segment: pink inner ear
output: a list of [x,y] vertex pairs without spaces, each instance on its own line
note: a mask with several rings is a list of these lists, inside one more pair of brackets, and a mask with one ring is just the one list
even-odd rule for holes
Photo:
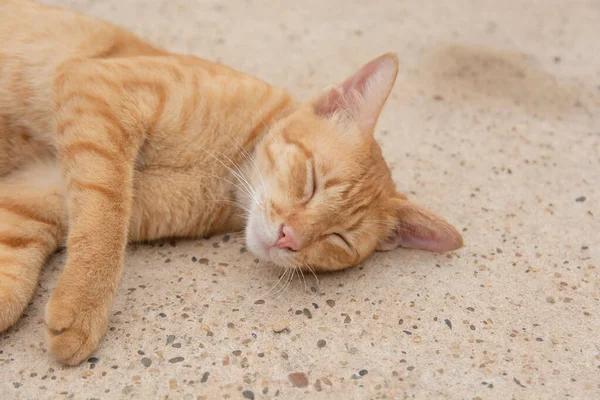
[[335,112],[344,107],[343,102],[343,94],[339,88],[333,87],[328,89],[327,89],[325,93],[321,96],[315,104],[315,113],[324,117],[331,117]]
[[328,117],[343,109],[355,118],[362,131],[371,132],[377,120],[383,106],[393,86],[398,70],[398,62],[396,56],[392,54],[385,54],[367,63],[339,86],[328,89],[318,97],[314,104],[315,113]]
[[462,242],[458,245],[454,232],[445,232],[442,230],[439,231],[427,229],[404,229],[398,236],[399,239],[398,246],[409,248],[419,249],[436,252],[443,252],[453,250],[462,246]]
[[397,247],[413,248],[436,252],[442,252],[455,250],[463,246],[462,235],[451,225],[440,217],[411,203],[404,201],[398,213],[399,217],[398,224],[392,235],[379,242],[377,249],[383,251],[390,250]]
[[376,59],[371,61],[365,65],[358,71],[353,75],[344,81],[340,86],[342,93],[346,94],[353,90],[359,93],[361,97],[364,97],[367,86],[368,79],[374,75],[378,70],[382,61],[382,56]]

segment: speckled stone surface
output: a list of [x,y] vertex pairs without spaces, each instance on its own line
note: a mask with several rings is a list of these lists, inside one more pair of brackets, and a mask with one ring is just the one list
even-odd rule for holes
[[54,1],[120,24],[167,48],[220,61],[284,87],[306,100],[319,88],[340,80],[361,64],[386,51],[398,51],[402,69],[376,132],[400,189],[454,223],[464,233],[466,248],[444,256],[407,250],[376,254],[361,266],[345,272],[298,279],[283,289],[277,269],[258,262],[244,248],[242,235],[131,247],[106,337],[93,357],[75,369],[63,367],[51,359],[43,347],[43,309],[64,264],[64,253],[53,258],[46,269],[38,292],[24,319],[0,337],[0,399],[117,398],[221,399],[311,398],[354,399],[385,398],[517,399],[598,398],[600,391],[600,58],[598,47],[600,5],[597,0],[493,1],[373,1],[316,0],[271,2],[247,1],[119,0]]

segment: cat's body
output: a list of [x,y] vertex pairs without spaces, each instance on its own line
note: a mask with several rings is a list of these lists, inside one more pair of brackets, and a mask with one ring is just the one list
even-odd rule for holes
[[[93,352],[105,330],[108,312],[119,280],[126,241],[144,241],[167,237],[196,237],[246,228],[248,244],[257,255],[289,268],[341,269],[359,262],[377,247],[387,249],[402,245],[442,251],[461,247],[460,235],[443,220],[409,203],[395,191],[391,176],[371,133],[397,73],[397,60],[389,54],[373,61],[339,87],[327,90],[308,103],[299,103],[285,91],[226,67],[191,56],[176,55],[157,49],[123,30],[93,18],[23,0],[0,1],[0,183],[0,332],[18,320],[34,293],[44,261],[55,249],[66,242],[68,253],[67,265],[45,312],[50,352],[63,363],[76,364]],[[335,159],[328,151],[338,152],[349,160]]]
[[[215,202],[224,199],[234,200],[233,186],[220,178],[238,183],[225,166],[232,166],[229,159],[240,165],[244,155],[239,146],[251,151],[256,140],[271,122],[289,112],[295,103],[285,91],[274,88],[259,80],[226,67],[188,56],[171,55],[148,45],[122,30],[107,23],[62,10],[16,1],[2,5],[3,22],[0,26],[0,69],[0,129],[4,132],[0,139],[0,176],[18,168],[27,168],[33,157],[49,160],[56,159],[60,146],[54,123],[57,117],[59,129],[81,115],[97,113],[109,126],[100,128],[115,131],[99,146],[108,145],[108,151],[119,155],[119,145],[135,154],[133,215],[129,231],[130,239],[136,241],[150,240],[168,236],[203,236],[226,230],[241,230],[244,221],[231,215],[231,205]],[[77,143],[70,143],[68,154],[102,163],[108,158],[91,147],[87,138]],[[224,165],[216,162],[212,155],[223,158]],[[201,152],[196,146],[207,149],[208,153]]]

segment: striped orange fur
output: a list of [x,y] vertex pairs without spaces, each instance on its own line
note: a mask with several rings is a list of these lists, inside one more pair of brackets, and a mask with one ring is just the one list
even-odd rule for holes
[[[454,250],[463,244],[460,234],[440,217],[411,203],[396,190],[390,171],[373,136],[374,127],[395,81],[398,67],[396,56],[389,53],[371,61],[339,85],[326,89],[304,104],[284,90],[220,64],[190,56],[172,54],[142,41],[131,33],[100,20],[26,0],[0,0],[0,201],[0,332],[17,322],[34,293],[43,263],[60,246],[67,243],[67,264],[46,309],[47,342],[52,356],[66,364],[79,364],[96,348],[105,331],[110,308],[120,278],[126,242],[172,237],[196,237],[245,229],[248,247],[261,258],[289,269],[339,270],[359,263],[376,249],[385,250],[401,246],[438,251]],[[277,245],[283,237],[290,245]]]

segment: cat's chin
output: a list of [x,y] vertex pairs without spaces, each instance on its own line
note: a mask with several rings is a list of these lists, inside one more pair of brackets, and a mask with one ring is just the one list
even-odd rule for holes
[[[251,215],[247,224],[245,232],[246,236],[246,243],[249,250],[255,255],[261,259],[267,261],[272,261],[271,253],[274,249],[272,245],[268,243],[268,241],[262,238],[261,235],[259,226],[261,225],[257,219]],[[274,239],[270,242],[273,243]]]
[[260,241],[260,239],[256,238],[256,235],[249,237],[247,233],[246,242],[247,246],[252,253],[261,259],[268,260],[270,261],[271,259],[270,255],[271,247]]

